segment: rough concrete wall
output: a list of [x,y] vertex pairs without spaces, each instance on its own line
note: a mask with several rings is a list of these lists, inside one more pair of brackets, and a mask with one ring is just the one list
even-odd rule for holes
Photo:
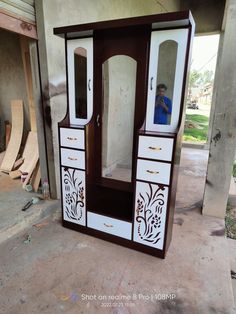
[[213,0],[183,0],[180,2],[181,10],[191,10],[192,13],[195,20],[196,26],[196,33],[200,34],[201,33],[217,33],[221,30],[223,19],[226,0],[217,0],[219,1]]
[[18,35],[4,30],[0,30],[0,116],[3,121],[8,120],[11,122],[11,100],[16,99],[22,99],[24,103],[24,114],[25,122],[24,126],[25,130],[30,130],[29,118],[29,114],[25,82],[23,64],[21,55],[21,51],[19,39]]
[[[58,37],[53,35],[53,28],[61,26],[100,21],[135,16],[161,13],[174,11],[178,11],[180,6],[180,1],[178,0],[116,0],[70,0],[66,1],[60,0],[37,0],[35,4],[36,6],[36,12],[38,33],[45,36],[46,54],[47,60],[40,60],[41,63],[47,63],[47,66],[42,66],[47,72],[49,82],[55,93],[60,86],[59,94],[64,83],[65,85],[65,65],[64,40]],[[58,195],[60,195],[59,184],[59,167],[58,146],[57,123],[62,120],[66,112],[66,95],[62,93],[55,97],[51,97],[50,101],[52,121],[53,142],[57,189]],[[43,89],[46,90],[48,86],[43,86]]]

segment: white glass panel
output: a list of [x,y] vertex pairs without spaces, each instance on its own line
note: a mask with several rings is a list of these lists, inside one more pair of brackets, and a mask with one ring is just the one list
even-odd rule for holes
[[[178,126],[183,85],[183,81],[188,33],[188,29],[177,29],[175,30],[153,31],[151,37],[150,57],[149,64],[148,91],[147,103],[146,122],[145,128],[147,131],[166,132],[176,132]],[[166,113],[165,123],[161,123],[158,120],[158,113],[155,118],[156,105],[161,103],[162,99],[157,99],[157,86],[160,84],[164,84],[168,89],[164,91],[164,95],[170,100],[172,106],[171,113]],[[166,104],[167,100],[165,98],[164,103]]]
[[93,38],[84,38],[82,39],[73,39],[67,41],[68,75],[68,83],[69,105],[69,115],[71,124],[79,125],[83,125],[87,124],[90,120],[92,116],[93,112]]
[[74,70],[75,76],[74,74],[75,80],[75,112],[76,118],[87,119],[87,50],[83,48],[79,47],[74,50]]
[[168,125],[171,121],[173,96],[175,75],[176,64],[177,54],[177,50],[178,44],[174,41],[169,40],[162,43],[159,47],[159,53],[157,71],[157,80],[156,93],[154,113],[154,124],[161,124]]

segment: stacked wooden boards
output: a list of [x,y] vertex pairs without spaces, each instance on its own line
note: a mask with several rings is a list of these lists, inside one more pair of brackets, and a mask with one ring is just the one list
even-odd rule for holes
[[14,100],[11,102],[12,124],[11,135],[4,158],[1,165],[0,170],[6,172],[10,172],[13,168],[15,162],[18,156],[21,144],[23,133],[23,124],[24,120],[23,115],[23,104],[22,100]]
[[11,102],[12,118],[12,128],[9,143],[7,147],[6,152],[1,165],[0,170],[9,174],[12,179],[20,178],[24,173],[25,177],[22,187],[25,188],[30,181],[34,190],[37,191],[39,186],[40,180],[39,155],[37,133],[36,131],[31,131],[29,132],[22,156],[19,159],[19,153],[21,145],[23,133],[23,102],[20,100],[15,100]]

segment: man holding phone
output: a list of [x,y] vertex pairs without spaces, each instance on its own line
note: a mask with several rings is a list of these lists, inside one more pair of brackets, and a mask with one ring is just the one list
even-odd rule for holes
[[166,89],[167,91],[167,86],[164,84],[159,84],[157,87],[157,92],[155,102],[154,120],[154,124],[159,124],[166,125],[170,123],[168,118],[172,111],[172,101],[166,96],[165,95]]

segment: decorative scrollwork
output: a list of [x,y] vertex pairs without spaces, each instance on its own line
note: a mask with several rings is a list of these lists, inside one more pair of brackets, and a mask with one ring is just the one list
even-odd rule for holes
[[165,198],[163,192],[166,188],[159,184],[155,190],[154,185],[148,184],[149,190],[139,194],[137,201],[136,216],[136,220],[138,223],[138,229],[137,229],[139,237],[144,241],[155,244],[161,239],[161,232],[160,230],[162,221],[161,218],[163,209],[163,205],[165,205]]
[[70,169],[66,167],[64,167],[63,172],[63,180],[65,193],[64,198],[65,196],[65,213],[69,219],[80,221],[83,215],[83,207],[85,206],[84,202],[85,198],[84,193],[84,188],[82,180],[79,180],[78,176],[77,178],[75,173],[79,170],[74,169]]

